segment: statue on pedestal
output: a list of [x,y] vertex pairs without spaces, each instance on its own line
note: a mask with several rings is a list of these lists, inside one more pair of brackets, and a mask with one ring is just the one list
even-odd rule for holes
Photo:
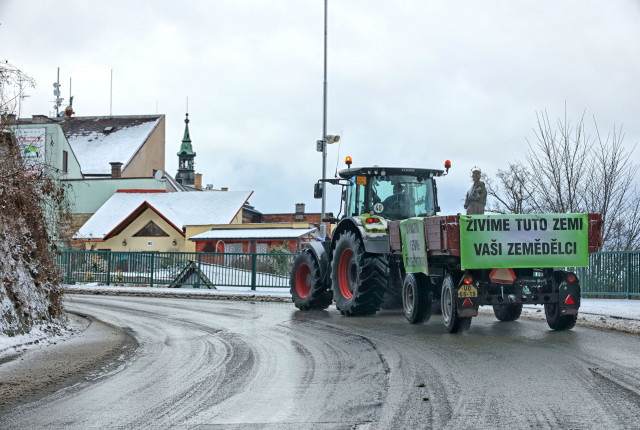
[[485,207],[486,203],[487,193],[485,185],[481,180],[481,171],[479,167],[474,167],[471,172],[471,176],[473,183],[471,189],[467,192],[464,207],[467,210],[466,215],[480,215],[484,214]]

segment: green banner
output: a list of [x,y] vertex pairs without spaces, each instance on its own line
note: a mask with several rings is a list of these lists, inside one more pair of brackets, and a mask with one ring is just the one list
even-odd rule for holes
[[460,215],[460,233],[461,263],[463,269],[545,267],[563,267],[567,266],[584,267],[588,266],[588,214],[540,214],[526,215]]
[[404,264],[406,273],[423,273],[428,275],[427,253],[426,250],[424,232],[424,218],[410,218],[400,222],[400,228],[402,243],[402,251]]

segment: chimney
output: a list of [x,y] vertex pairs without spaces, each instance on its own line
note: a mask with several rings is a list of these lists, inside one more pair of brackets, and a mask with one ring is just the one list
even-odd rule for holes
[[37,124],[43,124],[48,122],[48,117],[45,115],[32,115],[32,123]]
[[198,173],[195,173],[194,187],[198,190],[202,190],[202,174]]
[[110,162],[111,168],[111,177],[112,179],[121,178],[121,169],[122,163],[120,162]]
[[303,203],[296,203],[295,206],[295,217],[293,217],[297,220],[304,220],[305,204]]

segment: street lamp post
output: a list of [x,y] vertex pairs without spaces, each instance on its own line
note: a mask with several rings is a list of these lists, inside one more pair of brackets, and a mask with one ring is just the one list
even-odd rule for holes
[[328,0],[324,0],[324,70],[323,93],[323,121],[322,144],[322,191],[321,218],[320,231],[322,238],[326,238],[326,225],[324,221],[326,214],[326,168],[327,146],[327,12]]

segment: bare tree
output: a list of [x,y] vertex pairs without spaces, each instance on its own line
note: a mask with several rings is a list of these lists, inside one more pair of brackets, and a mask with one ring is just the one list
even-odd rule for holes
[[603,138],[595,119],[593,137],[587,132],[584,120],[584,113],[575,125],[568,121],[565,108],[565,116],[552,124],[546,112],[537,114],[537,126],[534,130],[535,139],[533,143],[528,141],[528,149],[523,159],[510,164],[508,170],[498,170],[496,181],[489,181],[488,192],[493,199],[491,210],[500,213],[575,213],[596,212],[601,214],[604,221],[603,244],[605,249],[627,250],[640,248],[640,195],[635,185],[638,167],[630,159],[635,147],[628,150],[623,146],[624,135],[621,128],[614,127],[613,131]]
[[508,170],[498,170],[497,175],[497,183],[492,179],[483,174],[483,179],[486,186],[488,195],[495,199],[490,208],[491,212],[504,213],[528,213],[533,211],[532,204],[533,191],[529,189],[528,184],[530,180],[529,173],[525,167],[519,164],[510,164]]
[[20,103],[24,95],[23,90],[28,87],[35,88],[35,80],[17,68],[6,61],[0,64],[0,115],[15,114],[20,116]]

